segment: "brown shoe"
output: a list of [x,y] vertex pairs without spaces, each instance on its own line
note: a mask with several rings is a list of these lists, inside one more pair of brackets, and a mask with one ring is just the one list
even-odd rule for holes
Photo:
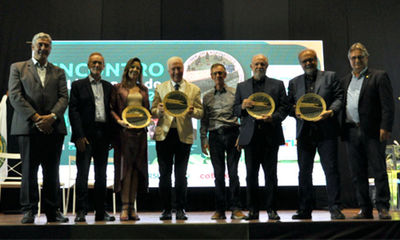
[[238,220],[245,219],[246,217],[241,210],[233,210],[232,212],[231,219]]
[[226,216],[224,211],[216,211],[211,217],[212,220],[221,220],[226,219]]

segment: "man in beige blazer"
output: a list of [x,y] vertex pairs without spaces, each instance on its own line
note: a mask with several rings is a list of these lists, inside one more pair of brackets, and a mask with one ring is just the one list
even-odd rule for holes
[[[168,69],[171,79],[157,86],[151,109],[153,116],[158,118],[158,122],[155,131],[154,138],[156,141],[156,148],[160,174],[159,183],[159,188],[161,199],[163,203],[163,211],[160,220],[172,220],[171,209],[172,211],[171,196],[172,183],[171,181],[172,167],[174,163],[176,199],[175,206],[177,211],[176,216],[176,220],[186,220],[187,218],[185,211],[187,182],[186,173],[191,146],[194,140],[194,132],[192,124],[192,118],[201,119],[203,112],[200,95],[200,89],[195,85],[190,83],[183,78],[183,73],[184,69],[181,57],[172,57],[167,61]],[[175,90],[183,91],[188,97],[189,109],[185,115],[180,117],[173,117],[165,113],[162,101],[166,94]]]

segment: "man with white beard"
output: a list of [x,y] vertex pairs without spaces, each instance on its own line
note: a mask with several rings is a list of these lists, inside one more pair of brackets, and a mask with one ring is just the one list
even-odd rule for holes
[[[285,144],[281,123],[286,117],[288,113],[288,101],[284,85],[282,81],[270,78],[266,76],[266,72],[268,65],[268,60],[266,56],[259,54],[253,57],[250,66],[253,72],[253,77],[243,82],[238,84],[235,97],[234,111],[235,115],[241,119],[240,133],[238,141],[239,148],[244,148],[247,176],[246,180],[247,184],[247,202],[249,213],[246,220],[255,220],[259,218],[259,213],[260,207],[258,201],[258,173],[261,164],[264,171],[265,178],[266,198],[266,208],[269,220],[279,220],[280,218],[276,211],[277,173],[277,158],[279,146]],[[261,92],[269,94],[273,99],[275,103],[275,110],[272,115],[263,115],[259,118],[255,118],[249,115],[246,109],[254,107],[254,102],[248,97],[257,92]]]

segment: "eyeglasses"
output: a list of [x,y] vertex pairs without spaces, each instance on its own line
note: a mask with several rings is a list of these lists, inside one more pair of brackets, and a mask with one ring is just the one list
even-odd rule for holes
[[216,71],[218,72],[212,72],[212,75],[215,76],[220,75],[224,75],[225,72],[221,71]]
[[355,59],[362,60],[366,57],[362,55],[358,55],[360,56],[352,56],[350,59],[353,61],[357,60]]

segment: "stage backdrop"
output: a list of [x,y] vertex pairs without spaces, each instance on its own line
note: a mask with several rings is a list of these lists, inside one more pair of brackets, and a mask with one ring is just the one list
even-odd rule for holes
[[[224,63],[228,73],[226,80],[227,85],[236,88],[237,83],[252,77],[250,66],[252,56],[259,53],[265,54],[269,59],[269,65],[267,75],[284,81],[286,88],[290,79],[303,73],[297,57],[299,52],[306,48],[311,48],[316,50],[319,60],[318,64],[320,69],[324,71],[322,41],[53,41],[52,53],[49,58],[51,62],[65,70],[69,90],[73,81],[88,76],[87,59],[91,52],[101,52],[105,59],[105,68],[102,74],[102,78],[114,84],[120,82],[126,62],[133,57],[137,57],[141,59],[143,66],[143,82],[149,88],[150,103],[153,99],[155,87],[161,83],[170,79],[166,63],[171,56],[180,56],[184,61],[184,78],[200,87],[202,96],[213,88],[214,83],[210,77],[210,66],[214,63]],[[286,144],[280,147],[278,169],[278,185],[283,186],[292,186],[298,184],[298,171],[295,135],[295,119],[288,116],[283,125]],[[196,138],[192,147],[187,174],[189,187],[214,186],[213,170],[210,158],[201,153],[199,134],[200,120],[193,120],[196,131]],[[75,167],[68,170],[69,156],[75,156],[75,146],[70,141],[71,130],[68,117],[68,111],[65,115],[68,131],[68,135],[65,139],[61,162],[60,178],[64,183],[73,182],[70,178],[74,178],[76,171]],[[157,187],[159,174],[155,146],[155,142],[151,138],[154,122],[149,127],[148,143],[149,147],[149,178],[150,187]],[[315,185],[325,185],[325,179],[317,154],[313,179]],[[246,174],[244,160],[243,152],[239,165],[240,184],[244,187]],[[112,184],[113,168],[112,163],[108,170],[109,183]],[[262,170],[260,172],[260,184],[264,183]],[[114,153],[110,151],[110,158]]]

